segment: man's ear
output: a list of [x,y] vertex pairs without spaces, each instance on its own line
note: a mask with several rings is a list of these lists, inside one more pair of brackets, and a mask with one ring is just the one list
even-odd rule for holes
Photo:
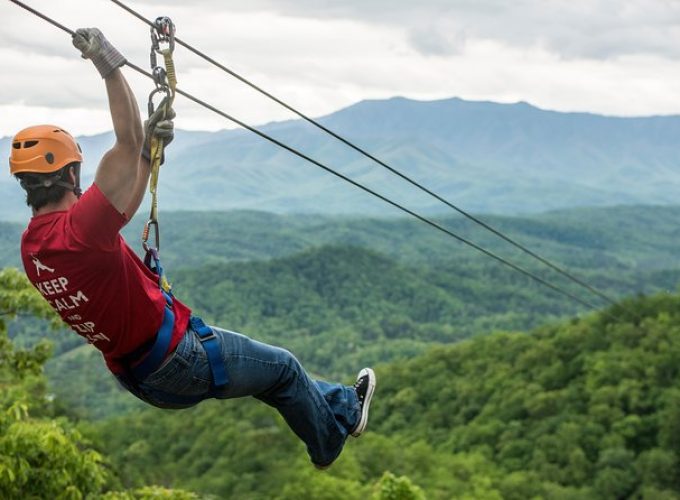
[[69,177],[70,182],[75,185],[76,181],[76,175],[75,168],[76,167],[70,166],[68,171]]

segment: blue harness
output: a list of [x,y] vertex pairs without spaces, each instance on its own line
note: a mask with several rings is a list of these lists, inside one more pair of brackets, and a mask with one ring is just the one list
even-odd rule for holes
[[[169,289],[165,291],[162,283],[166,282],[164,272],[159,259],[158,252],[154,249],[149,249],[144,260],[145,264],[158,278],[160,287],[166,302],[161,326],[152,345],[139,363],[132,366],[128,363],[124,363],[127,369],[126,375],[119,378],[135,395],[148,402],[139,389],[139,384],[160,367],[168,354],[175,322],[175,316],[172,308],[173,302],[173,296]],[[220,342],[213,329],[205,324],[200,317],[191,316],[189,326],[197,335],[206,353],[213,378],[211,386],[211,393],[214,394],[228,384],[228,377],[224,362],[222,358]],[[136,351],[124,358],[133,360],[138,356]],[[180,398],[188,403],[194,401],[186,401],[186,396]]]

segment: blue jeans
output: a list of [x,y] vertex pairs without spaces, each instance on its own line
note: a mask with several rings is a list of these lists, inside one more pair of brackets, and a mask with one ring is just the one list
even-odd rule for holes
[[229,377],[227,386],[218,391],[212,391],[212,375],[206,354],[200,341],[190,327],[175,351],[160,367],[138,385],[144,399],[152,405],[164,408],[184,408],[192,406],[201,400],[211,398],[225,399],[252,396],[277,409],[297,436],[303,440],[313,464],[324,465],[331,463],[341,452],[347,437],[359,419],[360,407],[354,388],[344,385],[312,380],[295,357],[288,351],[253,340],[243,335],[213,327],[214,331],[220,340],[222,357]]

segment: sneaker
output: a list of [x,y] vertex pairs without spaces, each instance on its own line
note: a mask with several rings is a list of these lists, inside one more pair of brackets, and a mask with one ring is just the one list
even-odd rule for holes
[[356,381],[354,385],[360,404],[361,410],[359,421],[350,434],[354,437],[358,437],[365,431],[368,421],[368,414],[371,401],[376,385],[376,377],[374,371],[370,368],[364,368],[359,373]]

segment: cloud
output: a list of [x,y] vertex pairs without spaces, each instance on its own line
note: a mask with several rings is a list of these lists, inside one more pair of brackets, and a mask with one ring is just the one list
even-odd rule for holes
[[[679,112],[680,67],[668,61],[680,55],[680,45],[668,42],[678,38],[680,2],[656,0],[518,1],[471,0],[389,1],[385,0],[326,2],[308,0],[194,1],[165,0],[162,5],[150,1],[129,3],[147,17],[169,14],[178,25],[178,35],[264,88],[315,117],[366,98],[386,98],[398,95],[420,99],[458,97],[508,102],[523,100],[549,109],[590,111],[621,115]],[[81,59],[64,33],[7,2],[0,2],[0,56],[4,65],[0,77],[0,135],[8,135],[34,121],[54,121],[78,134],[107,130],[111,127],[104,85],[89,62]],[[251,123],[294,118],[291,114],[179,47],[176,57],[180,87]],[[130,60],[144,67],[148,66],[149,34],[146,26],[106,0],[32,0],[30,4],[72,28],[97,25]],[[233,125],[179,97],[176,103],[179,128],[213,130]],[[125,70],[144,114],[151,85],[147,80]]]
[[[344,0],[340,2],[320,2],[316,0],[251,0],[247,2],[228,2],[229,11],[270,11],[285,16],[307,17],[323,20],[342,18],[374,24],[397,26],[407,32],[414,48],[428,55],[443,55],[457,53],[465,39],[491,40],[520,48],[541,47],[565,58],[582,58],[605,59],[627,55],[646,54],[663,54],[668,57],[680,56],[680,44],[672,43],[680,34],[680,2],[664,0],[515,0],[426,0],[415,2],[411,0]],[[193,5],[216,9],[225,6],[225,2],[214,0],[197,0]],[[179,4],[181,0],[169,0],[168,4]],[[156,3],[145,1],[149,6]]]
[[[370,73],[377,60],[384,60],[394,44],[395,34],[391,28],[368,29],[365,25],[343,20],[325,21],[284,17],[265,12],[207,12],[180,6],[167,11],[177,23],[183,37],[260,85],[284,97],[311,114],[326,114],[364,97],[355,90],[366,82],[365,96],[373,95]],[[66,35],[48,24],[4,3],[0,3],[0,17],[7,15],[12,30],[0,33],[0,55],[7,71],[0,73],[0,106],[13,112],[0,119],[0,134],[11,134],[25,117],[35,117],[47,109],[62,110],[62,114],[50,112],[48,118],[64,116],[64,120],[53,120],[78,133],[110,128],[109,119],[102,123],[100,111],[106,110],[106,97],[101,80],[90,63],[81,59]],[[292,118],[291,114],[183,49],[178,49],[175,56],[181,87],[251,123]],[[144,25],[118,9],[96,12],[103,21],[98,25],[110,40],[131,60],[145,68],[148,63],[149,33]],[[179,127],[205,129],[227,128],[234,125],[179,98],[176,103]],[[52,4],[39,5],[35,5],[71,28],[92,25],[92,16],[86,16],[78,10],[84,0],[68,0],[58,9]],[[151,89],[151,83],[129,70],[125,70],[142,110],[146,109],[146,97]],[[83,110],[92,107],[94,125],[82,122]]]

